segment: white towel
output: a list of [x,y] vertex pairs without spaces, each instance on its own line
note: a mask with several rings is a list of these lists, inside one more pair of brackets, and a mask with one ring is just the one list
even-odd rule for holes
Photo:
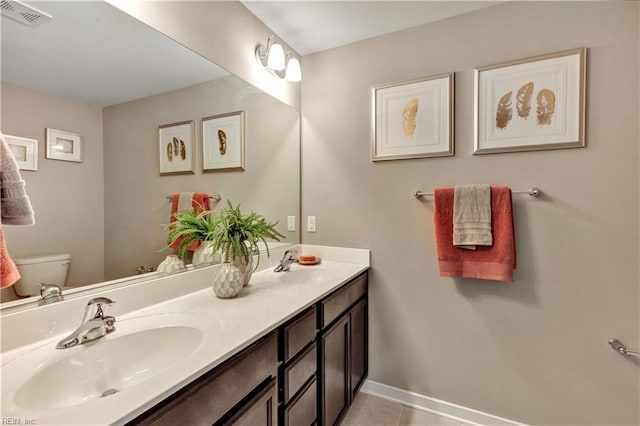
[[177,211],[193,210],[193,199],[195,192],[181,192],[179,194]]
[[454,186],[453,232],[453,245],[462,248],[475,250],[477,245],[488,246],[492,246],[493,242],[491,224],[491,190],[489,185],[485,184],[480,184],[476,185]]

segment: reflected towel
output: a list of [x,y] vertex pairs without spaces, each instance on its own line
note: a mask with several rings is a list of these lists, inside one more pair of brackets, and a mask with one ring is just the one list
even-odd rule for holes
[[485,184],[477,185],[454,186],[453,228],[453,245],[467,249],[475,250],[477,245],[490,246],[493,244],[491,224],[491,191],[489,185]]
[[20,275],[17,267],[9,255],[5,245],[4,235],[0,226],[0,288],[4,288],[8,287],[12,285],[20,279]]
[[32,225],[35,223],[33,210],[29,198],[26,193],[25,188],[25,182],[22,178],[19,171],[19,167],[3,135],[0,133],[0,223],[11,225]]
[[[172,195],[172,205],[170,223],[175,222],[175,212],[191,209],[198,214],[202,212],[210,209],[209,196],[205,193],[200,193],[185,192]],[[200,245],[201,241],[195,241],[189,246],[188,250],[191,251],[195,250]],[[178,248],[183,238],[179,238],[170,245],[171,248]]]
[[513,271],[516,267],[516,258],[514,229],[511,194],[511,190],[507,187],[491,187],[491,195],[493,242],[493,246],[478,246],[475,251],[467,250],[456,247],[452,244],[454,188],[439,188],[435,190],[435,206],[434,219],[436,243],[440,275],[444,277],[456,277],[473,278],[502,281],[513,281]]

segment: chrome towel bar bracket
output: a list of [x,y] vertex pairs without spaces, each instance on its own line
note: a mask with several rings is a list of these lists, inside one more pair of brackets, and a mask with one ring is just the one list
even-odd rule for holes
[[612,348],[613,349],[621,354],[626,355],[640,356],[640,351],[628,349],[622,342],[617,339],[613,338],[609,340],[609,344]]
[[[516,194],[526,194],[532,197],[537,198],[541,196],[542,192],[539,188],[533,187],[526,191],[514,191],[511,193]],[[412,194],[418,199],[419,199],[423,197],[429,197],[434,195],[434,193],[429,193],[420,191],[416,191]]]

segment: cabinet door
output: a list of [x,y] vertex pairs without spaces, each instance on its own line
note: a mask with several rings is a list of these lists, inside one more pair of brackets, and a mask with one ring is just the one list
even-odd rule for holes
[[239,411],[228,424],[236,426],[274,426],[277,422],[277,379],[274,377],[264,390],[257,395],[243,407]]
[[348,357],[349,343],[349,315],[346,315],[333,326],[322,334],[321,339],[321,387],[322,391],[321,408],[321,423],[326,426],[336,424],[348,408],[350,394]]
[[350,351],[351,359],[351,377],[350,384],[351,400],[352,402],[360,387],[366,378],[368,373],[368,311],[367,298],[363,299],[353,307],[350,314],[351,318],[350,332],[351,334]]

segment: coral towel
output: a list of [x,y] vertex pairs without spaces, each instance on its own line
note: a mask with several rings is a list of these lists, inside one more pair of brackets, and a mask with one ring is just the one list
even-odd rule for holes
[[3,234],[1,226],[0,229],[0,288],[8,287],[12,285],[20,279],[20,275],[17,267],[9,255],[6,248]]
[[[186,210],[186,208],[192,208],[197,214],[210,209],[209,196],[205,193],[184,193],[174,194],[172,197],[172,205],[170,223],[175,222],[175,213],[182,210]],[[171,248],[179,248],[182,238],[179,238],[170,245]],[[188,250],[193,251],[200,245],[200,241],[196,241],[189,246]]]
[[454,246],[452,241],[453,231],[453,220],[454,188],[435,188],[435,207],[434,218],[436,242],[440,276],[447,277],[456,277],[473,278],[502,281],[513,281],[513,271],[516,267],[516,258],[514,228],[512,208],[511,191],[508,187],[491,187],[491,225],[493,233],[493,246],[477,246],[476,250],[467,250]]

